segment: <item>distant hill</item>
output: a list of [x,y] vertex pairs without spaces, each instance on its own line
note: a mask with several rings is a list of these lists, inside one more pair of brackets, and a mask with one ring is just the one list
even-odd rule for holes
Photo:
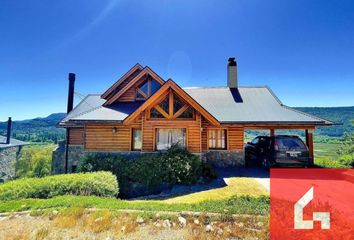
[[345,133],[354,133],[354,127],[353,123],[354,119],[354,106],[351,107],[296,107],[295,109],[317,116],[333,122],[339,124],[341,124],[329,127],[320,127],[316,130],[316,134],[321,135],[333,137],[341,137]]
[[[64,113],[54,113],[44,118],[38,118],[13,122],[13,137],[23,141],[44,142],[56,142],[65,138],[65,133],[64,129],[56,128],[56,124],[67,115]],[[332,137],[342,137],[344,133],[354,132],[354,127],[351,122],[354,121],[354,106],[352,107],[296,107],[295,109],[329,120],[339,124],[331,127],[319,127],[315,134],[318,135]],[[0,122],[0,135],[5,135],[7,130],[7,122]]]
[[[54,113],[44,118],[38,118],[26,120],[18,121],[14,121],[12,127],[12,133],[13,133],[12,137],[23,141],[42,142],[53,142],[55,143],[65,138],[65,133],[64,129],[56,128],[56,124],[67,115],[64,113]],[[0,122],[0,135],[6,135],[7,127],[7,122]]]

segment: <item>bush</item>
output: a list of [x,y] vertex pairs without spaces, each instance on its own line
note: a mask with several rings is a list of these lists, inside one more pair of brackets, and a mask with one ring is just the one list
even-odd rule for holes
[[164,153],[159,153],[145,154],[132,159],[127,158],[120,155],[104,153],[95,153],[89,154],[80,159],[78,170],[82,172],[97,171],[110,171],[117,176],[121,189],[121,193],[124,195],[130,191],[132,185],[140,184],[148,187],[152,189],[162,184],[174,184],[178,183],[185,184],[194,184],[202,172],[202,165],[199,157],[177,146],[173,146]]
[[354,168],[354,153],[350,154],[348,154],[341,156],[338,160],[341,165],[345,168]]
[[40,178],[26,178],[10,181],[4,184],[0,185],[0,200],[10,200],[22,198],[49,198],[68,194],[89,196],[94,195],[94,196],[113,197],[118,194],[118,184],[115,176],[108,172],[97,172],[95,173],[87,173],[59,175]]

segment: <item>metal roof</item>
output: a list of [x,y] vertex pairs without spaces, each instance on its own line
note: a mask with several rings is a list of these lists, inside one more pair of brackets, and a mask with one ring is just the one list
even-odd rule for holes
[[[197,87],[193,88],[183,88],[187,93],[220,122],[228,123],[259,124],[333,124],[323,119],[293,109],[287,106],[283,105],[280,101],[268,87],[241,87],[237,88],[221,87]],[[90,94],[81,101],[59,124],[61,127],[69,123],[67,122],[86,121],[122,121],[139,107],[144,102],[121,102],[106,107],[102,106],[106,101],[101,98],[100,94]]]
[[85,97],[63,120],[59,124],[59,126],[66,125],[70,119],[70,121],[120,121],[124,120],[127,116],[136,110],[143,102],[122,102],[110,105],[106,107],[102,106],[106,101],[105,99],[102,99],[100,94],[90,94]]
[[184,88],[185,91],[198,102],[208,111],[221,122],[246,123],[258,123],[262,124],[277,123],[286,123],[303,124],[307,123],[318,124],[330,124],[330,122],[322,119],[290,108],[282,104],[280,101],[268,87],[241,87],[237,88],[221,87],[199,87],[195,88]]
[[10,144],[6,144],[7,137],[5,136],[1,136],[0,134],[0,149],[3,148],[18,146],[26,145],[30,143],[25,142],[12,138],[10,138]]

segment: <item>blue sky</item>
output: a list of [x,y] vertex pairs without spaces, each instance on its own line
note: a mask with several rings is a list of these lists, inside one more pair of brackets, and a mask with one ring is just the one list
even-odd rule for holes
[[65,112],[67,95],[67,72],[77,73],[76,91],[82,94],[103,92],[133,65],[137,62],[149,66],[164,78],[172,78],[182,86],[222,86],[226,84],[226,61],[229,56],[235,56],[238,62],[239,82],[242,86],[269,85],[284,103],[291,106],[347,106],[354,105],[354,2],[349,0],[333,1],[296,0],[292,1],[235,0],[225,1],[216,0],[192,1],[174,0],[164,1],[74,0],[49,1],[25,0],[0,0],[0,121],[4,121],[11,115],[15,120],[46,116],[54,112]]

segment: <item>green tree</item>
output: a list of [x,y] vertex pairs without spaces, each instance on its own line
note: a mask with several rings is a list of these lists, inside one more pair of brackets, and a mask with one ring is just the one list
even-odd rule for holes
[[46,144],[44,145],[35,145],[25,146],[22,151],[21,157],[19,159],[16,163],[15,167],[16,171],[16,175],[18,178],[31,177],[43,177],[51,174],[51,165],[52,153],[56,145],[50,144]]

